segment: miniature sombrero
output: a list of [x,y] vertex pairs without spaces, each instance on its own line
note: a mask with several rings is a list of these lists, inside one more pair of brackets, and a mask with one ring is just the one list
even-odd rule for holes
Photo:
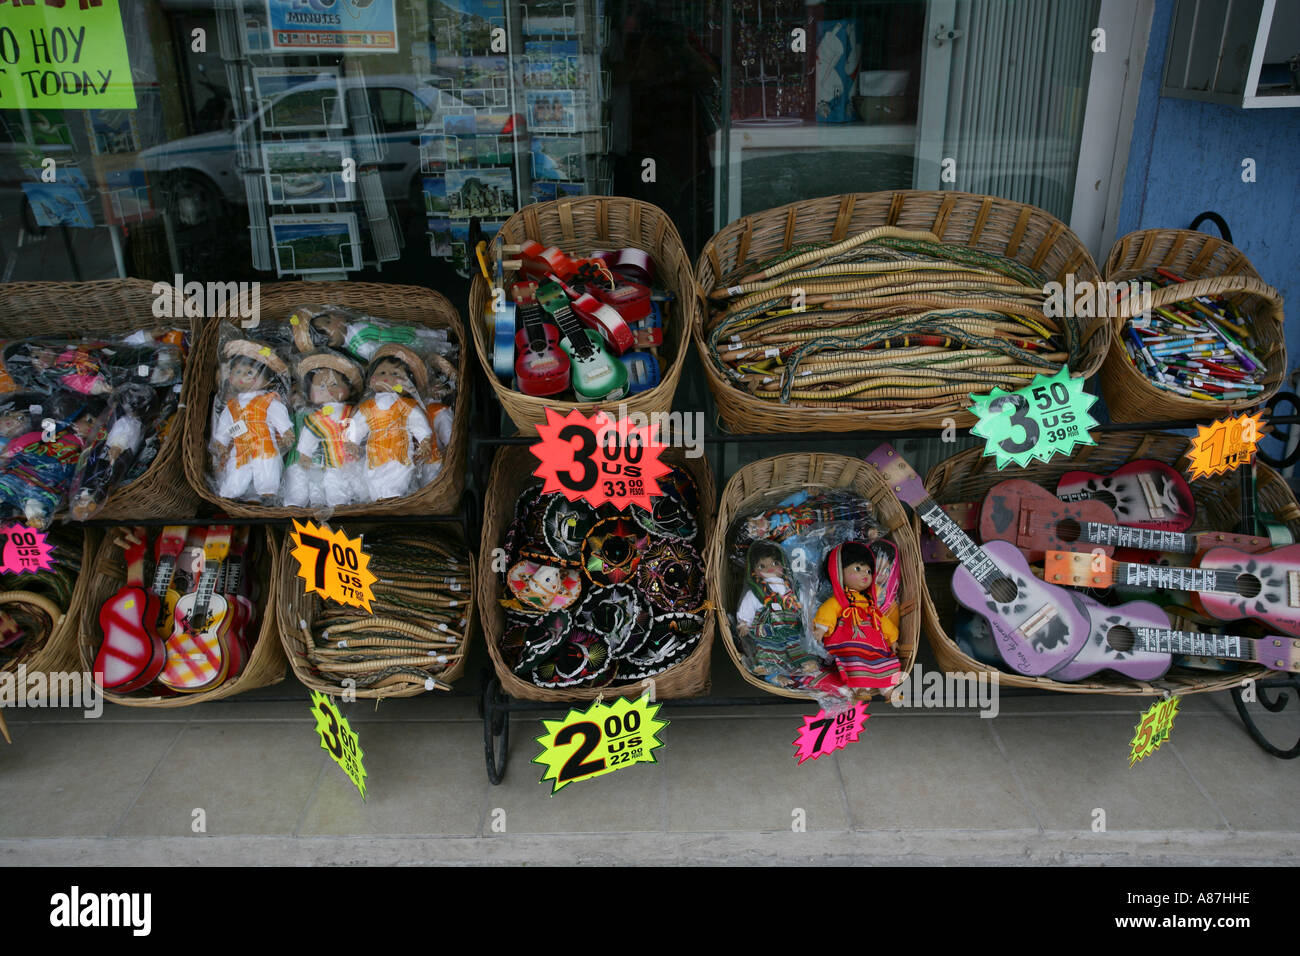
[[287,365],[269,346],[250,340],[233,340],[226,343],[223,349],[223,358],[230,359],[242,356],[261,363],[278,376],[285,376],[289,373]]
[[421,397],[425,395],[428,382],[427,370],[423,361],[417,353],[405,346],[394,344],[386,344],[377,349],[373,355],[367,371],[367,377],[382,360],[390,358],[398,361],[407,368],[417,393]]
[[329,369],[338,372],[347,380],[355,393],[363,387],[363,380],[361,370],[357,363],[337,353],[322,351],[302,357],[298,364],[298,373],[301,380],[305,381],[308,375],[316,370]]
[[290,326],[295,347],[301,352],[312,352],[317,346],[313,339],[312,331],[311,314],[304,309],[299,309],[292,313],[287,320]]

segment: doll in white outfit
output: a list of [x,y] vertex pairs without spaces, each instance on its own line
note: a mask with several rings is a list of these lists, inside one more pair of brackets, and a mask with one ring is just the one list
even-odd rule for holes
[[289,506],[326,506],[333,508],[363,502],[366,496],[361,463],[361,450],[346,437],[362,384],[361,368],[349,359],[335,353],[321,352],[304,357],[298,364],[298,375],[308,403],[296,413],[298,438],[293,461],[286,475],[285,504]]
[[212,431],[211,450],[218,478],[218,496],[225,498],[273,504],[280,491],[284,456],[293,447],[293,427],[282,395],[286,390],[288,367],[270,348],[249,340],[234,340],[224,345],[223,356],[228,362],[216,407],[217,419]]
[[376,501],[409,495],[418,468],[431,460],[433,431],[421,400],[422,393],[427,384],[427,373],[423,362],[417,354],[404,346],[389,344],[378,348],[367,372],[366,381],[368,396],[354,412],[347,436],[348,441],[360,446],[364,441],[366,462],[365,479],[370,499]]

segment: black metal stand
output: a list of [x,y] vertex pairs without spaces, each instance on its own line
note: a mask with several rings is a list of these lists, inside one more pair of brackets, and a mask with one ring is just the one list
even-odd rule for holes
[[[1254,685],[1258,701],[1268,712],[1277,713],[1285,709],[1291,701],[1286,691],[1292,691],[1300,701],[1300,679],[1294,674],[1257,680]],[[1243,698],[1244,688],[1236,687],[1231,692],[1236,710],[1249,735],[1266,752],[1281,759],[1294,759],[1300,755],[1300,739],[1288,749],[1282,749],[1274,745],[1261,730],[1250,713]],[[1270,699],[1269,691],[1280,691],[1276,699]]]

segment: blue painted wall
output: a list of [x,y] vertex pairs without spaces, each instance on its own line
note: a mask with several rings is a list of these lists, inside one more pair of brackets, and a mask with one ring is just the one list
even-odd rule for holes
[[[1174,0],[1157,0],[1146,58],[1119,219],[1118,235],[1145,228],[1186,228],[1197,214],[1210,209],[1219,213],[1229,222],[1235,245],[1249,257],[1263,278],[1280,291],[1285,301],[1289,364],[1293,370],[1300,362],[1300,206],[1300,109],[1242,109],[1159,95],[1174,7]],[[1242,182],[1242,158],[1256,160],[1256,182]],[[1200,228],[1213,234],[1218,231],[1208,222]]]

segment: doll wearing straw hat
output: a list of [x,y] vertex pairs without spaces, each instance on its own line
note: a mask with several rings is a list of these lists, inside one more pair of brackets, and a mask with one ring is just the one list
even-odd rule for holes
[[436,381],[428,386],[427,401],[425,409],[435,439],[430,446],[429,460],[419,468],[419,483],[421,487],[430,483],[440,474],[442,467],[442,455],[451,440],[454,422],[453,408],[443,402],[454,401],[456,389],[456,370],[444,357],[434,354],[429,356],[428,360],[434,371]]
[[279,393],[271,387],[274,377],[285,378],[288,366],[270,348],[249,340],[233,340],[224,345],[223,355],[227,360],[225,393],[231,395],[222,408],[212,434],[212,448],[219,477],[218,494],[224,498],[270,503],[279,492],[283,470],[283,456],[293,445],[293,428],[288,409]]
[[364,400],[353,415],[348,431],[348,440],[357,445],[365,444],[366,469],[365,480],[370,499],[375,501],[404,496],[409,493],[417,467],[428,462],[432,453],[433,430],[419,397],[427,385],[427,373],[420,357],[405,346],[390,344],[378,348],[367,371],[366,384],[370,396]]
[[289,321],[296,347],[304,353],[323,346],[344,350],[362,362],[372,361],[380,348],[390,344],[400,345],[421,352],[446,347],[447,339],[446,331],[406,325],[394,325],[333,306],[325,306],[313,314],[310,307],[300,308],[291,315]]
[[365,487],[361,472],[360,449],[347,440],[347,430],[355,408],[353,404],[362,389],[362,372],[357,364],[336,353],[321,352],[303,357],[298,364],[298,374],[308,398],[308,406],[299,413],[296,461],[289,469],[286,479],[285,504],[289,506],[324,505],[334,508],[365,501]]

